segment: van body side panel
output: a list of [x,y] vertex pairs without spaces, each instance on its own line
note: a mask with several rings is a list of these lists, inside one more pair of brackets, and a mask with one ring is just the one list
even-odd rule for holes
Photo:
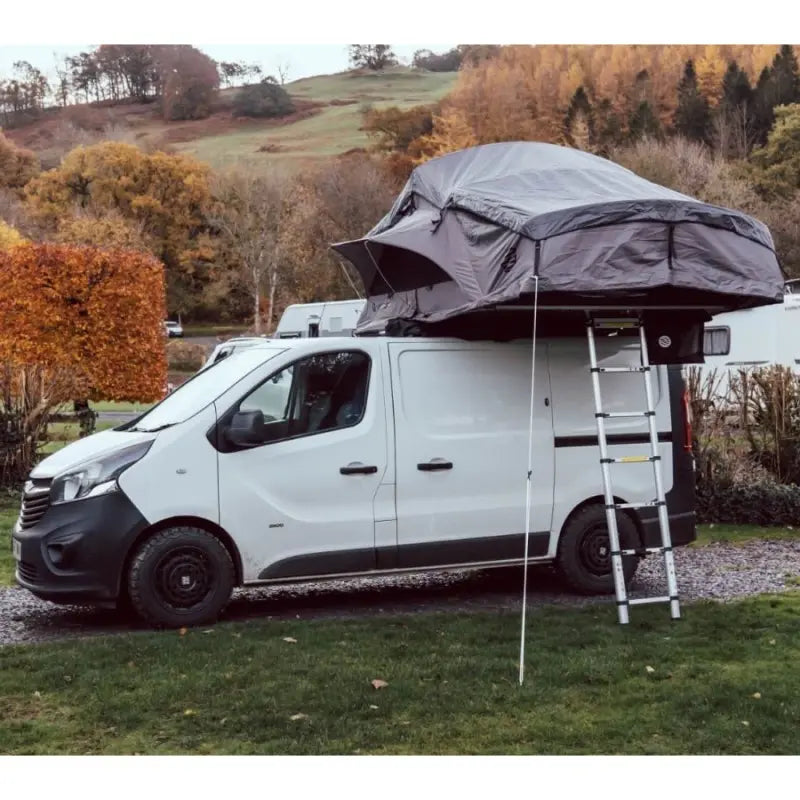
[[[298,356],[345,350],[364,351],[371,359],[366,405],[360,421],[352,426],[326,430],[239,450],[219,453],[220,524],[235,540],[242,558],[244,582],[370,570],[375,568],[375,522],[376,496],[388,469],[385,406],[379,341],[339,343],[317,339],[318,344],[297,352]],[[376,467],[374,474],[342,474],[339,469],[355,462]],[[273,365],[270,374],[277,372],[288,360],[283,359]],[[230,397],[229,406],[238,399]]]
[[[550,364],[553,400],[555,461],[554,535],[548,554],[556,556],[558,535],[570,513],[589,498],[602,498],[603,488],[587,342],[580,339],[561,339],[552,342]],[[644,411],[647,406],[642,373],[600,373],[602,408],[605,412]],[[665,492],[669,492],[673,484],[673,427],[665,367],[657,367],[651,372]],[[651,454],[647,419],[606,419],[606,429],[610,458]],[[612,487],[616,496],[626,502],[650,501],[656,497],[652,463],[611,464]],[[598,366],[634,366],[640,363],[638,342],[614,337],[597,338]]]
[[151,525],[173,517],[197,517],[219,524],[217,472],[217,453],[206,437],[206,431],[216,423],[215,404],[211,404],[187,421],[159,432],[150,450],[144,458],[123,472],[118,484]]
[[[396,435],[398,568],[522,559],[524,551],[525,504],[527,474],[531,357],[530,343],[432,342],[412,339],[389,343]],[[534,450],[530,556],[539,559],[546,554],[551,528],[554,462],[552,420],[546,342],[537,343],[536,396],[534,406]]]

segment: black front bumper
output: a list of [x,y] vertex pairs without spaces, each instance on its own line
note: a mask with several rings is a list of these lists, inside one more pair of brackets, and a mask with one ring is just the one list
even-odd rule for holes
[[57,603],[112,602],[119,596],[123,568],[126,557],[137,537],[147,526],[147,522],[125,494],[120,490],[103,495],[48,507],[43,516],[31,527],[23,530],[17,522],[12,535],[19,548],[15,577],[18,583],[38,597]]

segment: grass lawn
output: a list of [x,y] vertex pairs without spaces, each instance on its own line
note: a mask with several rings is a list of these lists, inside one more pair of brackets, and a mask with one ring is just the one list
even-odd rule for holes
[[14,584],[14,563],[11,551],[11,531],[19,513],[20,499],[19,494],[0,490],[0,587]]
[[[428,614],[343,621],[266,621],[219,625],[207,631],[141,633],[52,644],[0,648],[0,753],[52,753],[389,754],[393,753],[640,754],[797,754],[800,701],[795,665],[800,657],[800,593],[755,599],[727,605],[693,604],[679,623],[672,623],[660,608],[642,608],[631,626],[618,626],[610,609],[536,609],[530,616],[526,686],[517,686],[518,614]],[[389,686],[375,691],[372,679],[385,680]]]

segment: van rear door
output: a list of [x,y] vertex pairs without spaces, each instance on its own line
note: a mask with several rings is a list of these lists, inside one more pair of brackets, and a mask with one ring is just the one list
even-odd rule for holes
[[[531,344],[410,341],[389,344],[395,419],[397,534],[397,566],[402,567],[426,566],[519,559],[523,556],[530,400]],[[534,406],[534,452],[531,530],[537,533],[530,539],[531,557],[547,554],[552,511],[554,462],[552,421],[546,343],[537,344],[536,396]]]

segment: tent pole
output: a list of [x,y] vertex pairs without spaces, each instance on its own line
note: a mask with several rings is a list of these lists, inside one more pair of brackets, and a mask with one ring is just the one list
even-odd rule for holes
[[522,608],[519,663],[519,683],[521,687],[524,680],[524,667],[526,632],[527,588],[529,548],[529,539],[531,522],[533,436],[535,401],[535,365],[538,307],[538,275],[534,275],[534,295],[532,341],[530,403],[527,470],[525,522],[525,530]]

